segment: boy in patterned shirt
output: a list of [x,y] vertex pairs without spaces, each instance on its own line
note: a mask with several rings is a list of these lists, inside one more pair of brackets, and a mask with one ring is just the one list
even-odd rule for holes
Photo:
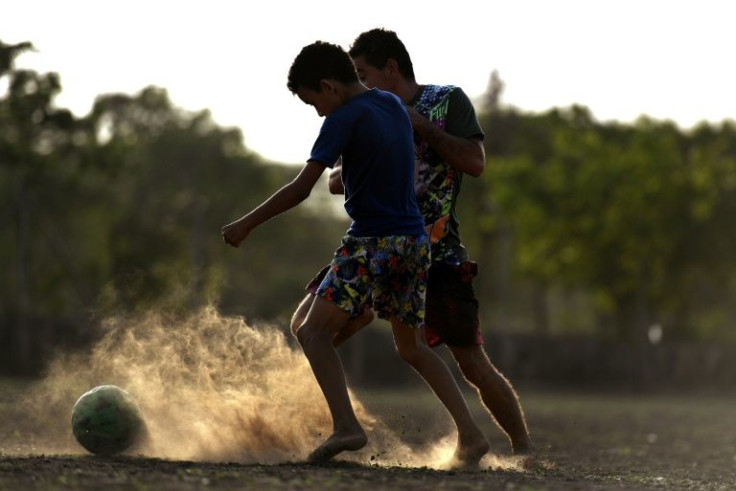
[[[393,31],[375,29],[359,34],[349,51],[361,80],[367,86],[389,91],[399,96],[406,105],[413,126],[416,163],[416,196],[431,243],[431,257],[426,300],[426,336],[430,346],[447,345],[465,378],[477,389],[482,401],[500,428],[509,438],[513,454],[533,455],[534,448],[517,394],[510,383],[494,366],[484,349],[478,314],[478,301],[475,295],[472,282],[478,271],[477,264],[469,260],[459,234],[459,223],[455,207],[464,173],[477,178],[485,168],[483,134],[471,102],[460,88],[449,85],[420,85],[416,82],[410,57],[404,45]],[[373,319],[369,305],[359,314],[350,319],[333,340],[337,346]],[[307,294],[295,313],[291,328],[295,328],[313,299],[315,279],[307,287]],[[342,193],[341,167],[335,166],[330,175],[330,190],[334,193]]]

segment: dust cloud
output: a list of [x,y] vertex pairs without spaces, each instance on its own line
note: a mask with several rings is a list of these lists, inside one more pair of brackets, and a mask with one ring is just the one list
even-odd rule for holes
[[[215,308],[209,307],[185,318],[156,312],[110,318],[101,324],[105,335],[87,354],[59,355],[51,364],[46,378],[27,394],[22,418],[38,437],[33,448],[34,453],[84,453],[71,434],[70,421],[71,409],[79,396],[94,386],[112,384],[126,389],[141,407],[149,436],[128,453],[136,455],[177,460],[265,463],[299,462],[331,433],[331,420],[323,397],[301,350],[290,343],[283,330],[273,326],[251,326],[241,317],[219,315]],[[358,399],[351,393],[355,410],[369,437],[369,445],[360,451],[341,454],[339,458],[372,465],[390,465],[438,467],[451,456],[455,445],[453,427],[439,430],[451,435],[428,441],[425,448],[407,444],[391,429],[367,411]]]

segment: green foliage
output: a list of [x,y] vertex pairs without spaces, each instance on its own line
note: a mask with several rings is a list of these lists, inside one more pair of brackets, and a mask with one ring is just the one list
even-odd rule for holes
[[[348,223],[323,186],[305,204],[258,229],[240,249],[232,249],[221,242],[220,227],[255,206],[296,175],[297,169],[268,162],[245,147],[240,130],[217,127],[207,111],[191,112],[175,107],[164,89],[149,86],[136,95],[106,94],[98,97],[90,114],[80,118],[53,104],[62,87],[59,75],[14,69],[15,58],[33,46],[0,44],[0,75],[8,91],[0,96],[0,263],[0,320],[14,329],[0,330],[0,339],[12,355],[28,359],[35,343],[54,343],[55,318],[84,330],[92,315],[162,306],[182,312],[215,302],[223,311],[284,323],[303,294],[303,286],[329,259]],[[486,320],[512,327],[535,324],[539,331],[595,330],[611,337],[639,339],[651,323],[663,324],[666,336],[696,339],[736,340],[731,327],[736,319],[736,230],[731,222],[736,214],[736,126],[729,121],[718,126],[703,124],[689,132],[645,118],[632,125],[598,123],[587,109],[579,106],[530,115],[498,105],[499,88],[480,120],[486,132],[487,170],[480,179],[466,178],[460,205],[464,240],[483,268],[478,287]]]
[[[587,291],[602,328],[612,330],[618,338],[643,338],[642,331],[654,323],[664,323],[670,332],[693,338],[700,331],[699,316],[712,309],[729,310],[734,290],[720,291],[716,305],[692,286],[696,280],[703,289],[717,277],[724,282],[733,277],[736,254],[736,236],[727,224],[733,215],[736,172],[736,142],[732,123],[716,128],[704,125],[688,136],[669,123],[659,123],[643,118],[632,126],[596,123],[586,108],[574,107],[566,111],[554,110],[542,115],[521,115],[512,110],[499,110],[483,117],[487,133],[488,170],[482,177],[482,191],[489,216],[478,218],[485,223],[469,226],[478,230],[489,229],[489,247],[493,247],[494,233],[507,227],[513,236],[513,265],[518,276],[545,288],[553,287]],[[708,316],[723,319],[723,326],[733,322],[733,316]]]
[[0,334],[11,350],[30,353],[33,343],[51,341],[39,335],[36,319],[70,319],[81,326],[89,323],[89,315],[158,307],[185,311],[215,302],[224,310],[262,319],[287,318],[303,294],[303,286],[331,257],[347,224],[321,189],[308,203],[258,230],[248,242],[237,250],[223,244],[219,228],[252,208],[294,177],[298,169],[268,162],[245,148],[240,130],[219,128],[206,111],[190,112],[174,107],[164,89],[150,87],[133,96],[116,94],[99,95],[89,116],[77,119],[68,110],[56,108],[52,102],[61,89],[59,76],[12,69],[15,56],[31,45],[6,46],[0,43],[0,61],[7,59],[7,69],[0,74],[9,80],[7,93],[0,99],[0,198],[2,202],[0,241],[0,268],[8,273],[1,278],[0,315],[18,329]]

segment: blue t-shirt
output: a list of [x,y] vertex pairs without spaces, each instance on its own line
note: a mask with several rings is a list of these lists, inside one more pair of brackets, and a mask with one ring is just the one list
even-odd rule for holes
[[414,191],[414,168],[415,164],[413,134],[408,114],[399,98],[393,94],[375,89],[371,89],[354,97],[326,117],[311,153],[310,161],[316,161],[330,168],[342,155],[342,179],[345,190],[345,209],[353,221],[347,233],[356,237],[375,237],[397,235],[421,236],[426,234]]

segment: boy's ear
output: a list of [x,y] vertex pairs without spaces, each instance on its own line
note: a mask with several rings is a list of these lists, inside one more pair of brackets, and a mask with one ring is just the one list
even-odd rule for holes
[[320,87],[322,91],[326,91],[329,93],[334,93],[336,89],[334,82],[328,79],[321,79],[320,82]]
[[388,58],[385,65],[384,69],[385,69],[387,75],[392,76],[397,76],[399,73],[399,69],[398,64],[396,60],[392,58]]

